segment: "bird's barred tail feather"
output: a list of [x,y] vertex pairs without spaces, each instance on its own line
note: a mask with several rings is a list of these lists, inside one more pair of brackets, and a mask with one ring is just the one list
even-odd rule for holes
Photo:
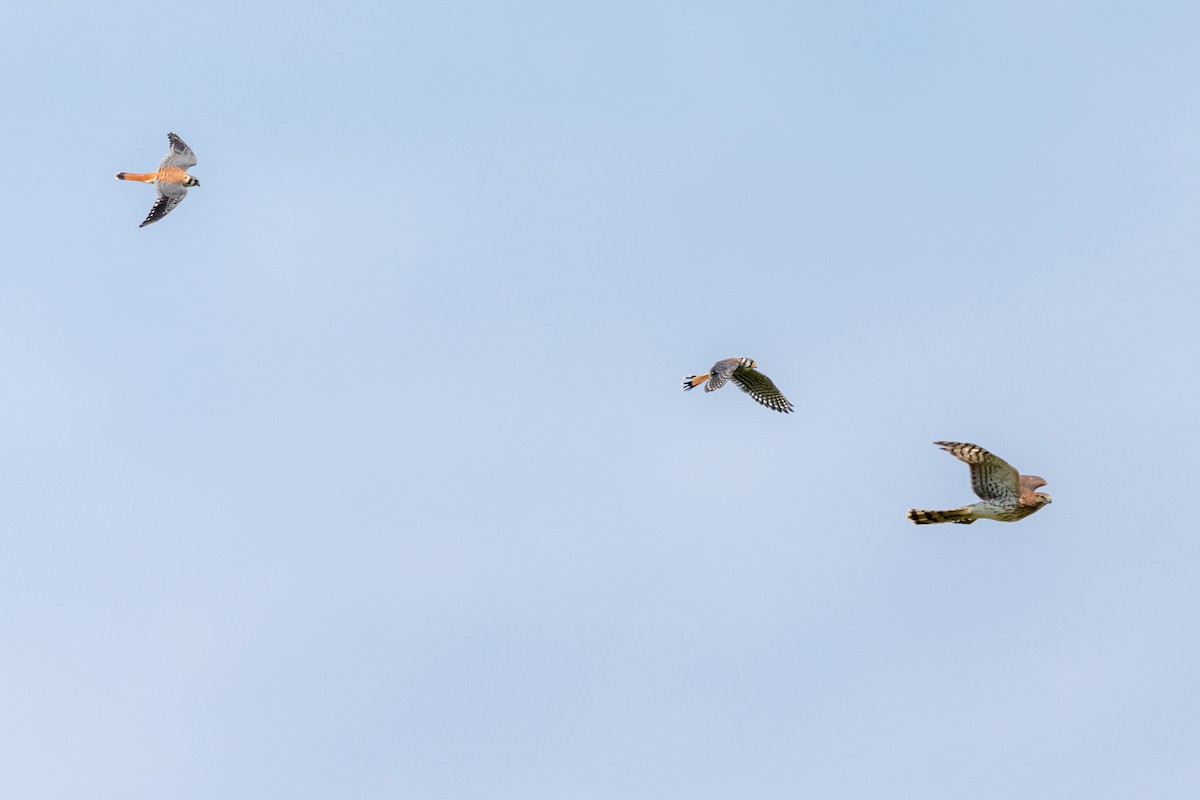
[[710,378],[710,374],[706,374],[702,375],[693,375],[684,377],[683,390],[688,391],[706,382]]
[[920,525],[942,523],[972,524],[975,520],[969,506],[955,509],[943,510],[929,510],[909,509],[906,517],[914,523]]

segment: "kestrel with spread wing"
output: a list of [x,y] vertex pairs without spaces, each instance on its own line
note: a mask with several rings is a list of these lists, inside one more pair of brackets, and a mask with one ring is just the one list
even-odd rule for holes
[[969,465],[973,490],[982,502],[954,509],[937,511],[910,509],[906,517],[916,524],[947,523],[970,524],[979,518],[1010,522],[1021,519],[1051,503],[1051,495],[1035,490],[1047,484],[1042,477],[1020,475],[1017,470],[1003,460],[975,444],[952,442],[934,442],[943,449]]
[[685,376],[683,386],[684,390],[690,390],[704,383],[706,393],[723,387],[728,381],[732,381],[756,401],[765,407],[784,413],[793,412],[793,406],[769,378],[757,370],[757,363],[749,358],[729,358],[716,362],[708,374]]
[[197,160],[193,152],[176,133],[168,133],[169,147],[168,153],[162,160],[157,171],[149,173],[116,173],[116,179],[154,184],[157,191],[157,198],[148,215],[138,227],[144,227],[163,218],[175,208],[187,194],[187,188],[201,185],[197,179],[186,172],[187,168],[196,165]]

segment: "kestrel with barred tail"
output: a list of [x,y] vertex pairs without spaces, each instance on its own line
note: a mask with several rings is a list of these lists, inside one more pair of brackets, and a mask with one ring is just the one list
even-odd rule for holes
[[728,381],[732,381],[756,401],[765,407],[784,413],[793,412],[793,406],[768,377],[757,371],[757,363],[749,358],[729,358],[716,362],[708,374],[685,376],[683,387],[685,392],[705,383],[705,392],[711,392],[724,386]]
[[149,173],[130,173],[122,172],[115,174],[118,180],[134,181],[154,184],[157,191],[157,198],[148,215],[138,227],[144,227],[163,218],[175,208],[187,194],[187,188],[201,185],[197,179],[186,172],[187,168],[196,165],[197,160],[193,152],[176,133],[168,133],[169,147],[168,153],[162,160],[157,171]]
[[934,442],[941,448],[969,465],[973,490],[982,501],[972,505],[941,511],[910,509],[906,517],[916,524],[948,523],[969,524],[980,518],[1009,522],[1019,520],[1051,503],[1051,495],[1035,490],[1047,484],[1042,477],[1022,475],[1008,463],[975,444],[952,442]]

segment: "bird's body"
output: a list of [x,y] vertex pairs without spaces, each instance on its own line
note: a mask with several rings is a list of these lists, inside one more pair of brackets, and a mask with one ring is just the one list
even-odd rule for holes
[[711,392],[724,386],[727,382],[731,381],[748,394],[757,402],[766,407],[784,413],[793,412],[793,406],[768,377],[757,371],[757,363],[749,358],[727,358],[715,363],[708,374],[685,376],[683,387],[686,392],[704,383],[706,392]]
[[186,195],[189,187],[200,185],[198,179],[188,174],[186,170],[198,162],[191,149],[175,133],[168,133],[169,150],[167,155],[163,158],[157,171],[149,173],[116,173],[116,179],[154,184],[157,191],[157,199],[148,215],[139,227],[144,227],[163,218],[179,204]]
[[959,508],[937,511],[909,509],[907,517],[916,524],[954,523],[971,525],[977,518],[1008,522],[1019,520],[1035,512],[1051,502],[1051,495],[1034,490],[1046,485],[1046,481],[1038,476],[1020,475],[1015,468],[978,445],[954,442],[935,442],[941,447],[970,466],[973,491],[981,498],[980,502]]

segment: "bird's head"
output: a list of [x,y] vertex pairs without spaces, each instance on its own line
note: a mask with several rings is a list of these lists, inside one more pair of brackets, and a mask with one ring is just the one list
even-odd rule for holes
[[182,185],[187,188],[196,187],[200,187],[200,181],[193,176],[187,175],[182,182]]
[[740,359],[742,365],[747,368],[752,369],[757,368],[757,363],[752,358],[744,357]]

